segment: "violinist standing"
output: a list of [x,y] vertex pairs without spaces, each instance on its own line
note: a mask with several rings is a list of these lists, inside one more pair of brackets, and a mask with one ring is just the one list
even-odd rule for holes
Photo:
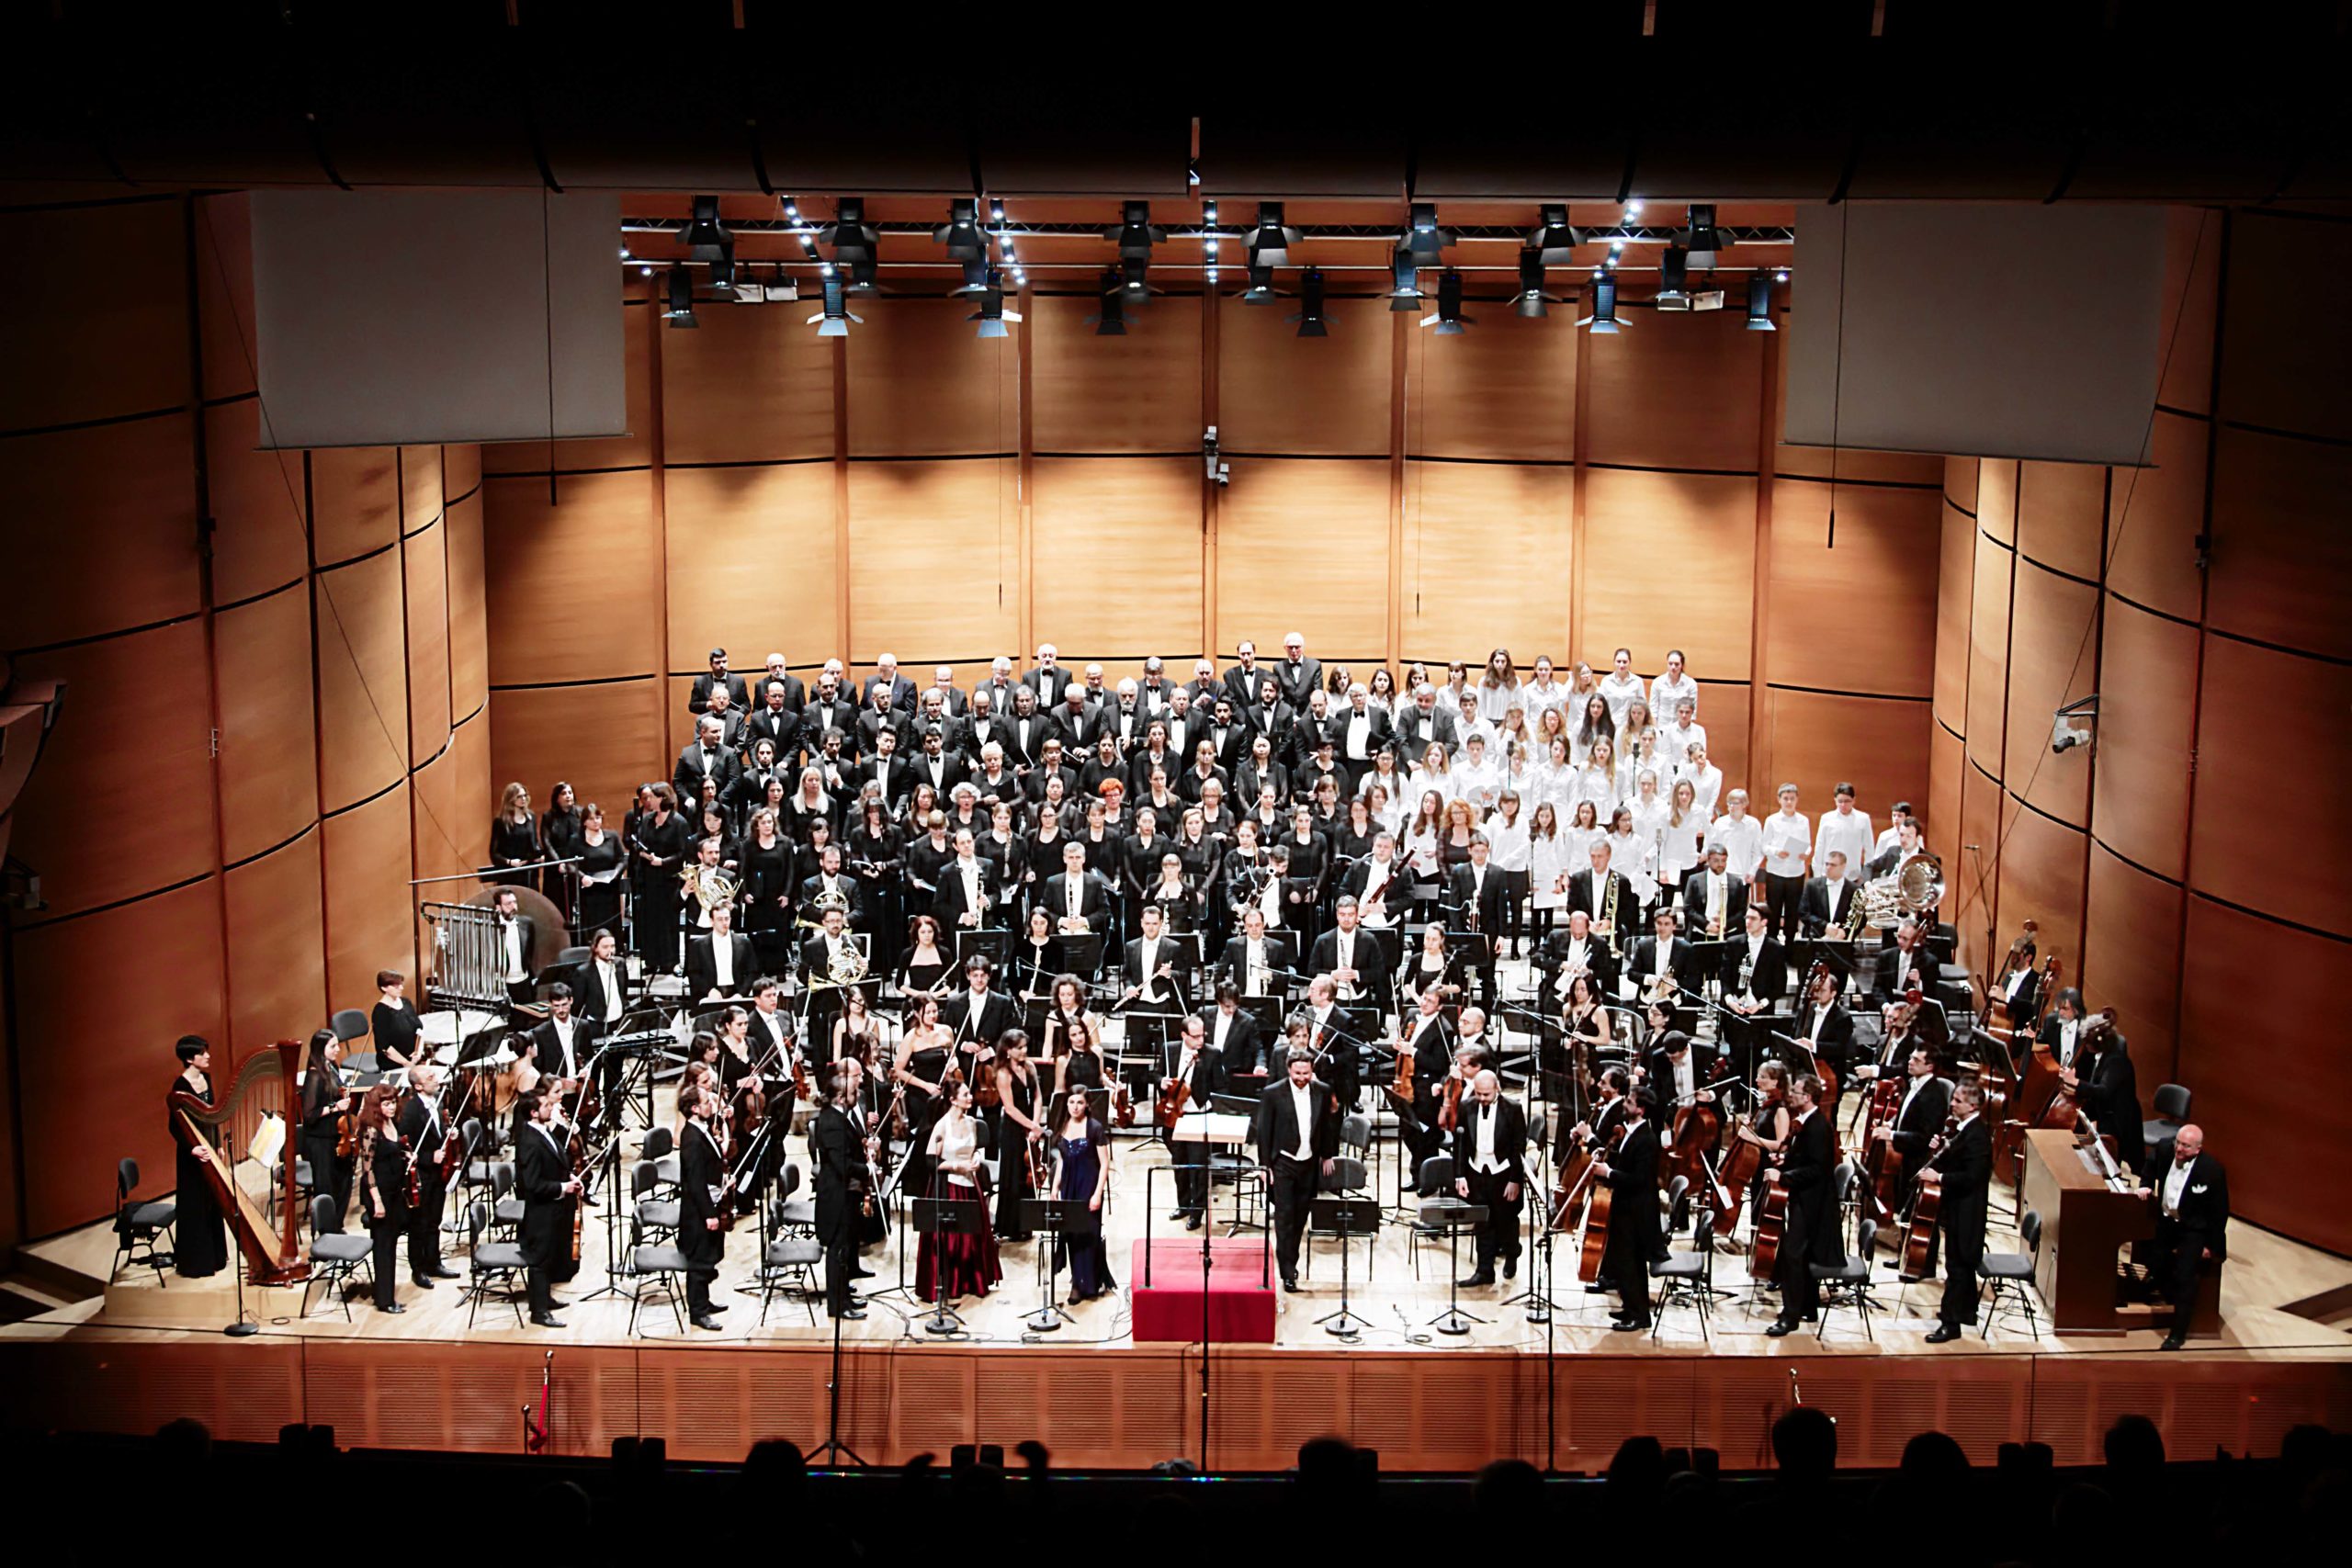
[[1615,1289],[1622,1303],[1611,1324],[1615,1331],[1642,1331],[1652,1325],[1647,1271],[1652,1257],[1664,1249],[1658,1202],[1659,1139],[1654,1122],[1657,1109],[1656,1093],[1645,1088],[1636,1097],[1616,1102],[1624,1105],[1623,1141],[1592,1167],[1595,1178],[1609,1182],[1611,1193],[1609,1231],[1601,1267],[1602,1289]]
[[374,1284],[374,1303],[379,1311],[396,1314],[407,1310],[395,1300],[397,1247],[410,1222],[406,1190],[410,1160],[397,1126],[398,1091],[380,1084],[368,1090],[360,1107],[356,1164],[363,1175],[364,1211],[374,1243],[371,1268]]
[[[1168,1078],[1186,1086],[1185,1110],[1206,1110],[1222,1082],[1218,1058],[1207,1044],[1207,1022],[1197,1013],[1183,1018],[1179,1039],[1167,1047]],[[1204,1142],[1177,1141],[1170,1137],[1170,1149],[1178,1191],[1178,1217],[1182,1217],[1188,1230],[1198,1230],[1204,1223],[1207,1205],[1209,1145]]]
[[878,1147],[874,1129],[867,1125],[857,1090],[863,1069],[856,1057],[835,1060],[827,1076],[828,1096],[808,1134],[815,1170],[815,1222],[818,1239],[823,1247],[828,1313],[835,1318],[863,1319],[867,1314],[850,1288],[855,1268],[860,1210],[857,1188]]
[[1978,1309],[1978,1266],[1984,1255],[1992,1159],[1989,1126],[1981,1115],[1983,1089],[1973,1081],[1961,1083],[1951,1094],[1952,1127],[1936,1140],[1931,1153],[1942,1179],[1938,1221],[1948,1277],[1939,1311],[1939,1327],[1927,1337],[1928,1343],[1946,1343],[1960,1337],[1965,1325],[1975,1319]]
[[1774,1270],[1782,1293],[1780,1314],[1765,1333],[1777,1338],[1794,1331],[1799,1323],[1818,1318],[1818,1286],[1809,1271],[1808,1264],[1838,1265],[1844,1261],[1833,1182],[1833,1139],[1827,1117],[1819,1108],[1820,1080],[1812,1074],[1799,1074],[1789,1086],[1789,1108],[1795,1123],[1781,1161],[1761,1172],[1765,1182],[1779,1178],[1786,1190],[1788,1202],[1786,1227]]
[[411,1213],[408,1237],[412,1283],[429,1290],[434,1280],[459,1277],[442,1262],[439,1233],[447,1193],[440,1164],[445,1144],[451,1134],[446,1121],[441,1091],[443,1069],[428,1063],[411,1069],[411,1092],[400,1113],[399,1129],[416,1163],[418,1201]]
[[727,1201],[727,1173],[711,1124],[718,1100],[710,1090],[697,1088],[688,1089],[687,1124],[679,1142],[680,1168],[679,1249],[687,1260],[686,1287],[689,1318],[696,1328],[716,1332],[723,1327],[715,1314],[726,1307],[713,1304],[710,1288],[723,1260],[726,1235],[720,1216]]
[[555,1121],[559,1105],[554,1095],[533,1092],[520,1097],[516,1108],[526,1125],[515,1136],[515,1188],[525,1202],[519,1239],[526,1265],[531,1323],[539,1327],[563,1327],[554,1315],[553,1280],[566,1263],[575,1209],[583,1185],[572,1173]]

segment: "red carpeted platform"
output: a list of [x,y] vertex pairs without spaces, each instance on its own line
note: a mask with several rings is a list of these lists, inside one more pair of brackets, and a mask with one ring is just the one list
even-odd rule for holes
[[[1132,1337],[1135,1342],[1197,1342],[1203,1337],[1202,1267],[1198,1237],[1135,1242],[1131,1260]],[[1275,1279],[1261,1239],[1240,1237],[1212,1240],[1208,1282],[1207,1338],[1213,1342],[1272,1344],[1275,1337]]]

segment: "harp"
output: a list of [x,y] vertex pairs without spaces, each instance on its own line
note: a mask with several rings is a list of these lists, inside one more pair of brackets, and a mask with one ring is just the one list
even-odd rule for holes
[[[235,1234],[246,1261],[248,1280],[256,1286],[283,1286],[305,1281],[309,1267],[298,1241],[300,1213],[295,1156],[288,1142],[298,1114],[295,1098],[308,1047],[301,1041],[283,1040],[248,1054],[236,1066],[225,1091],[209,1103],[180,1088],[168,1097],[174,1134],[182,1144],[204,1143],[215,1156],[202,1168],[229,1227]],[[258,1181],[247,1178],[258,1167]]]

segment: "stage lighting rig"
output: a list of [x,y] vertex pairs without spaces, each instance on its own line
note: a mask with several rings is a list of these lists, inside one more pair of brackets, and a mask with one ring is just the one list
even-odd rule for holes
[[831,269],[824,276],[820,313],[808,318],[808,323],[818,325],[820,337],[846,337],[851,323],[863,324],[863,319],[847,310],[843,281],[838,269]]
[[1319,269],[1308,268],[1302,273],[1300,280],[1300,310],[1286,318],[1298,323],[1295,335],[1304,338],[1321,338],[1329,335],[1325,306],[1325,276]]
[[1401,242],[1417,256],[1428,260],[1438,260],[1442,249],[1455,243],[1454,231],[1438,225],[1436,204],[1416,202],[1409,205],[1408,228]]
[[1260,203],[1257,222],[1248,240],[1248,246],[1253,265],[1261,262],[1271,265],[1287,265],[1289,246],[1301,243],[1304,233],[1298,229],[1285,224],[1283,203],[1276,201]]
[[1539,225],[1526,235],[1525,245],[1538,253],[1543,265],[1573,263],[1575,247],[1584,240],[1581,232],[1568,223],[1566,204],[1542,204],[1539,209]]
[[699,324],[694,314],[693,286],[691,276],[686,268],[681,266],[671,269],[665,274],[663,319],[673,328],[697,329]]
[[863,197],[843,197],[838,200],[836,220],[820,230],[820,239],[833,249],[835,262],[846,265],[862,258],[872,259],[877,254],[878,230],[865,222]]
[[1751,275],[1748,285],[1746,329],[1752,332],[1773,332],[1778,330],[1771,314],[1772,280],[1763,273]]
[[1577,326],[1588,328],[1595,333],[1614,334],[1621,331],[1621,324],[1616,318],[1617,285],[1615,278],[1604,273],[1597,273],[1591,286],[1593,298],[1592,315],[1578,320]]
[[1412,311],[1427,297],[1418,285],[1419,259],[1408,246],[1401,245],[1392,254],[1392,288],[1388,294],[1391,313]]
[[934,240],[944,247],[945,254],[951,260],[967,261],[985,257],[986,241],[978,225],[978,202],[972,199],[951,199],[949,221],[934,230]]
[[1547,304],[1561,302],[1559,299],[1544,293],[1545,273],[1543,251],[1532,244],[1520,251],[1518,265],[1518,288],[1511,300],[1515,312],[1522,317],[1540,318],[1547,316]]
[[1107,271],[1100,276],[1100,306],[1098,314],[1087,319],[1095,325],[1095,335],[1126,335],[1125,307],[1125,301],[1122,278],[1118,273]]
[[1148,202],[1127,201],[1123,203],[1123,216],[1121,223],[1103,231],[1103,237],[1115,243],[1121,258],[1148,260],[1153,245],[1165,240],[1165,230],[1150,221]]
[[1442,274],[1438,293],[1438,311],[1423,318],[1419,325],[1433,328],[1438,335],[1464,335],[1467,326],[1476,324],[1475,320],[1463,315],[1463,283],[1459,273],[1451,267]]

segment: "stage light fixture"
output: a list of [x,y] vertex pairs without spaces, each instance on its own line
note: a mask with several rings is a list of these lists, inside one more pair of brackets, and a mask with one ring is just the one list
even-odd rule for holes
[[1139,306],[1148,303],[1150,292],[1148,283],[1148,262],[1141,257],[1125,257],[1121,264],[1121,288],[1128,302]]
[[1644,202],[1639,197],[1633,197],[1626,199],[1623,209],[1624,220],[1628,224],[1640,217],[1644,210]]
[[1238,297],[1240,303],[1247,305],[1264,305],[1275,302],[1277,295],[1272,286],[1273,268],[1271,265],[1254,262],[1248,268],[1249,286]]
[[1296,336],[1317,338],[1328,336],[1328,322],[1325,312],[1324,275],[1319,269],[1308,268],[1301,274],[1300,284],[1301,309],[1287,319],[1298,322]]
[[1410,203],[1408,228],[1402,243],[1418,256],[1433,260],[1439,257],[1443,248],[1453,243],[1456,237],[1453,231],[1439,226],[1435,203]]
[[1573,250],[1584,238],[1568,221],[1566,204],[1550,203],[1539,207],[1539,226],[1527,234],[1524,244],[1539,254],[1541,263],[1546,265],[1569,263],[1574,260]]
[[1436,313],[1423,318],[1419,324],[1424,327],[1434,327],[1437,335],[1464,335],[1468,325],[1476,324],[1475,320],[1463,315],[1463,281],[1457,271],[1449,267],[1442,274],[1438,293],[1438,310]]
[[863,319],[847,310],[844,288],[838,269],[829,269],[824,280],[820,312],[808,318],[808,323],[818,325],[820,337],[846,337],[851,323],[863,324]]
[[879,231],[865,222],[863,197],[839,197],[836,220],[820,230],[820,239],[833,249],[835,261],[845,264],[876,255]]
[[1771,316],[1772,280],[1762,273],[1751,275],[1748,284],[1747,330],[1753,332],[1775,332],[1778,328]]
[[1285,223],[1283,202],[1271,201],[1259,203],[1257,221],[1247,243],[1253,261],[1274,265],[1287,265],[1288,247],[1303,241],[1303,231]]
[[619,246],[619,258],[625,262],[632,259],[632,252],[627,244]]
[[978,297],[979,309],[965,319],[978,323],[978,335],[984,339],[1008,337],[1008,322],[1019,322],[1023,318],[1019,312],[1007,310],[1004,307],[1004,296],[1001,276],[991,272],[988,286]]
[[1661,279],[1654,302],[1657,310],[1689,311],[1691,308],[1691,298],[1687,287],[1687,254],[1676,247],[1668,247],[1663,255],[1661,265]]
[[873,295],[877,293],[876,277],[877,262],[871,255],[852,260],[847,266],[849,279],[844,290],[848,294]]
[[1391,313],[1412,311],[1427,297],[1418,286],[1419,259],[1408,246],[1401,245],[1392,254],[1392,288],[1388,294]]
[[1598,276],[1592,286],[1594,313],[1578,321],[1577,326],[1587,327],[1595,333],[1613,334],[1621,331],[1621,324],[1616,318],[1617,285],[1613,276]]
[[692,197],[690,220],[676,231],[677,237],[687,245],[690,258],[699,260],[713,260],[721,246],[732,249],[733,236],[719,221],[719,198],[716,196],[696,195]]
[[1716,205],[1710,203],[1693,203],[1689,208],[1688,227],[1676,232],[1675,242],[1687,250],[1690,263],[1703,268],[1717,265],[1721,252],[1729,249],[1733,242],[1729,235],[1716,226]]
[[949,221],[934,230],[934,240],[943,245],[948,257],[958,260],[968,260],[985,255],[986,242],[978,226],[976,199],[955,199],[950,202]]
[[1166,239],[1165,230],[1150,222],[1148,202],[1126,201],[1122,204],[1123,216],[1121,223],[1103,231],[1105,239],[1115,242],[1121,257],[1148,259],[1154,244]]
[[694,314],[692,277],[685,267],[672,268],[666,275],[664,282],[665,307],[663,310],[664,320],[673,327],[697,328],[699,324]]
[[962,263],[962,280],[958,286],[948,292],[951,297],[977,296],[984,291],[988,286],[989,267],[984,259],[968,259]]
[[1520,252],[1518,265],[1518,288],[1511,302],[1517,314],[1530,318],[1542,318],[1547,315],[1547,304],[1561,301],[1544,292],[1545,270],[1542,250],[1532,244]]
[[1101,276],[1100,306],[1098,314],[1088,319],[1094,323],[1096,335],[1125,335],[1125,302],[1121,275],[1107,271]]

